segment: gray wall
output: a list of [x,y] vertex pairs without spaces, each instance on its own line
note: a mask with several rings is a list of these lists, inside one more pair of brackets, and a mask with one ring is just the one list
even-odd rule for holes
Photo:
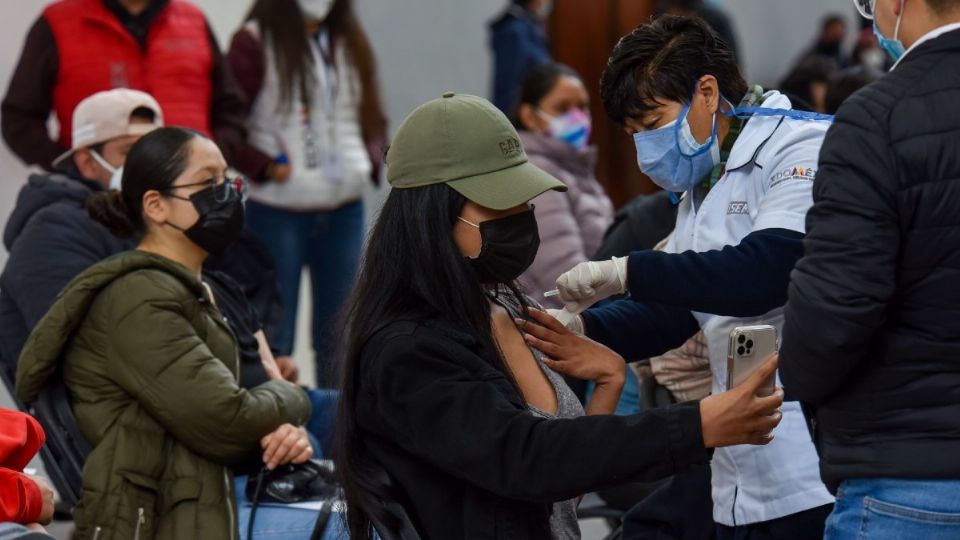
[[850,44],[855,40],[854,35],[859,26],[856,10],[849,0],[721,0],[714,3],[724,8],[732,15],[740,41],[741,54],[748,82],[773,88],[792,66],[800,53],[812,44],[814,36],[819,33],[822,19],[827,13],[836,13],[846,17]]

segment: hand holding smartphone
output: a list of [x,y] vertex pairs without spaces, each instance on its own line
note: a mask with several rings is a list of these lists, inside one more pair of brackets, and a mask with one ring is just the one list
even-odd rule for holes
[[[778,339],[776,327],[768,325],[735,327],[731,332],[728,353],[727,378],[727,390],[731,389],[743,383],[760,366],[778,351]],[[776,385],[776,371],[763,383],[758,392],[757,396],[768,396],[774,393]]]

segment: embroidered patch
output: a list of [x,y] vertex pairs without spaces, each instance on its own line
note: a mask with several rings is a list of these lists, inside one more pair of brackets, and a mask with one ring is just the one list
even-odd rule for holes
[[500,149],[504,158],[510,158],[521,154],[523,150],[520,142],[518,139],[511,137],[499,143]]
[[791,180],[804,180],[813,181],[817,173],[817,169],[813,167],[794,166],[784,169],[774,174],[770,178],[770,188],[774,187],[779,184]]
[[746,201],[730,201],[728,204],[727,215],[744,215],[749,213],[749,209],[748,205]]

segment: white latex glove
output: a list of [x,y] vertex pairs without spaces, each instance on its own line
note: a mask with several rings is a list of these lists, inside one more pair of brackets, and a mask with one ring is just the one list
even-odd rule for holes
[[585,331],[583,321],[581,316],[570,312],[565,309],[547,309],[546,311],[570,331],[578,335],[584,335]]
[[607,261],[596,262],[592,261],[579,264],[559,277],[556,282],[557,289],[567,311],[578,314],[597,302],[612,296],[625,293],[627,285],[627,257],[614,257]]

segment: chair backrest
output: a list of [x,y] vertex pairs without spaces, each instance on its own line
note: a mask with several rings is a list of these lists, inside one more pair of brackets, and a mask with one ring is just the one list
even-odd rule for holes
[[79,427],[72,408],[72,399],[66,386],[59,378],[52,378],[50,383],[41,391],[36,402],[31,404],[29,411],[40,423],[46,434],[46,443],[41,450],[41,456],[47,472],[61,499],[70,509],[74,508],[79,501],[82,491],[82,473],[84,464],[91,451],[91,446],[80,431]]
[[82,490],[82,468],[92,448],[80,431],[72,409],[72,398],[60,375],[51,378],[49,384],[42,389],[36,402],[27,406],[17,399],[11,374],[5,370],[0,370],[0,377],[19,410],[27,412],[37,419],[46,434],[46,443],[41,447],[39,454],[46,471],[64,506],[72,510],[79,501]]
[[[381,496],[379,502],[392,523],[387,523],[371,516],[372,526],[382,540],[420,540],[420,536],[415,527],[408,513],[400,501],[398,496],[390,497]],[[399,493],[395,483],[386,470],[377,465],[376,471],[383,493]]]

